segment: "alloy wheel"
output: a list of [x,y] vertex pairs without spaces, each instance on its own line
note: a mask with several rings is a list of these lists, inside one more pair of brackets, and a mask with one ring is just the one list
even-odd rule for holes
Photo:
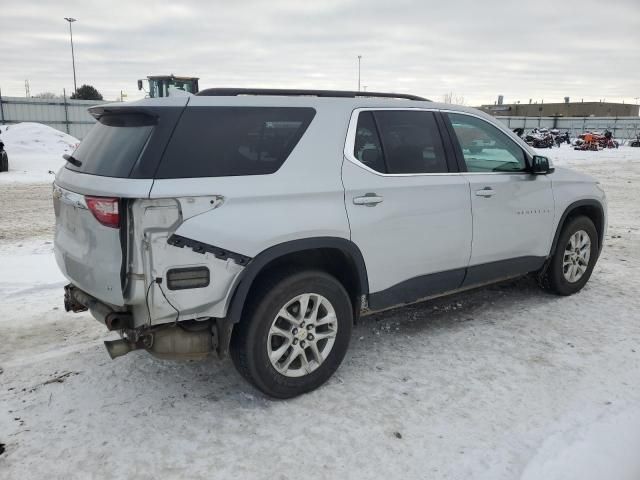
[[570,237],[565,249],[563,259],[563,274],[565,279],[570,283],[575,283],[580,280],[588,269],[591,250],[591,239],[585,230],[579,230]]
[[333,306],[324,296],[313,293],[306,293],[297,296],[290,300],[281,308],[273,321],[268,333],[267,346],[267,353],[273,367],[281,374],[288,377],[299,377],[307,375],[315,370],[326,360],[334,345],[338,327],[337,317]]

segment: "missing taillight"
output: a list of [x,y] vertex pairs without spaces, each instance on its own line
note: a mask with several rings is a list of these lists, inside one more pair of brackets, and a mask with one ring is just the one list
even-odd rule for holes
[[102,225],[113,228],[119,228],[120,222],[119,206],[120,200],[119,198],[107,197],[101,197],[85,196],[85,199],[87,206],[94,216]]

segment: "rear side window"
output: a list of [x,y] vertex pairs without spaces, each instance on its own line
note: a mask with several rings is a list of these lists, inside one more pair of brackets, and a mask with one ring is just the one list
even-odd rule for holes
[[394,110],[383,110],[371,112],[362,112],[359,116],[354,149],[354,155],[360,162],[381,173],[397,174],[442,173],[448,172],[448,168],[444,149],[437,124],[433,113],[424,111]]
[[142,152],[155,124],[155,118],[149,115],[135,113],[102,115],[71,156],[81,162],[79,167],[67,162],[66,167],[71,170],[89,174],[122,178],[128,177]]
[[279,169],[302,137],[314,116],[316,111],[311,108],[264,107],[188,107],[181,118],[168,146],[155,178],[177,178],[210,177],[271,174]]

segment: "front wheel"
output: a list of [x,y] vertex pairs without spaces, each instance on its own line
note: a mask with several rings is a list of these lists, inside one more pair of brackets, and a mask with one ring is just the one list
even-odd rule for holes
[[555,252],[546,269],[539,277],[540,286],[545,290],[561,295],[571,295],[581,290],[590,278],[599,252],[597,231],[592,221],[587,216],[579,216],[570,220],[564,227],[559,237]]
[[310,391],[318,387],[331,377],[344,358],[350,340],[353,318],[351,301],[343,286],[332,276],[320,271],[289,272],[275,273],[261,280],[252,293],[241,321],[234,329],[231,342],[231,357],[238,371],[249,381],[265,394],[278,398],[290,398]]

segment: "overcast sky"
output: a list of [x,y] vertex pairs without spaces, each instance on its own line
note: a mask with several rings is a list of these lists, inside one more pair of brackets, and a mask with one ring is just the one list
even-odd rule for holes
[[362,84],[372,91],[410,92],[440,101],[447,91],[464,97],[466,104],[492,103],[499,93],[505,95],[505,101],[527,100],[561,101],[565,95],[575,99],[635,102],[634,97],[640,97],[640,0],[590,1],[507,0],[459,1],[348,0],[282,1],[122,1],[118,0],[46,1],[23,0],[3,3],[0,13],[0,86],[3,95],[25,96],[24,81],[28,78],[32,95],[45,91],[73,90],[68,24],[62,18],[69,15],[78,19],[73,25],[78,84],[92,84],[108,99],[115,99],[122,89],[132,99],[140,97],[135,81],[153,73],[199,76],[201,88],[218,86],[293,87],[304,88],[357,89],[357,55],[362,55]]

